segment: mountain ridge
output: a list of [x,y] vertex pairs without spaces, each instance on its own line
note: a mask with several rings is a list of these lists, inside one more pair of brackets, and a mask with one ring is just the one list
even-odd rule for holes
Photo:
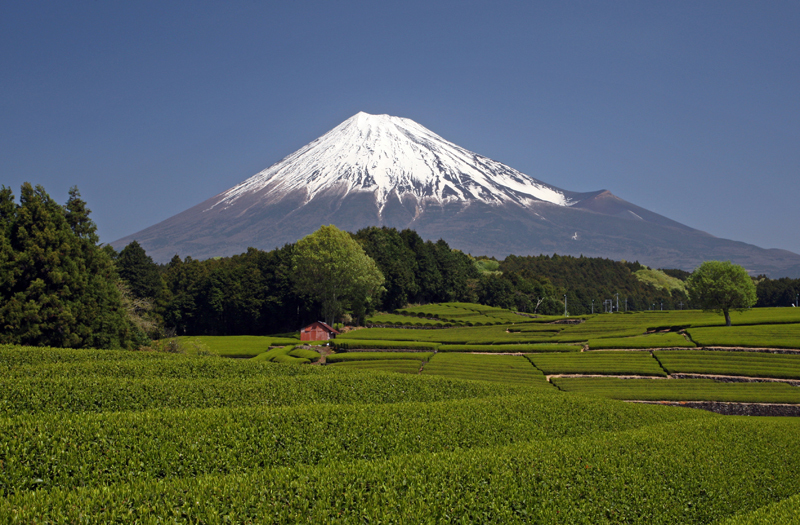
[[800,265],[800,256],[784,250],[766,250],[747,244],[718,238],[625,201],[609,191],[575,192],[562,189],[456,145],[409,119],[360,112],[313,141],[237,185],[189,209],[141,231],[111,243],[117,249],[135,239],[160,263],[176,255],[204,258],[242,253],[250,246],[268,250],[297,240],[327,223],[352,232],[369,225],[415,229],[422,237],[433,241],[443,237],[451,246],[478,255],[533,255],[551,253],[637,260],[649,266],[692,269],[706,259],[730,259],[752,272],[780,276],[783,269]]

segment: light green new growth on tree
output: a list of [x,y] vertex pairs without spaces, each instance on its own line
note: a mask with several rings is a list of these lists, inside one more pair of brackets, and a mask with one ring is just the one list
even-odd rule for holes
[[295,247],[293,262],[294,284],[297,292],[320,302],[323,316],[327,323],[332,325],[336,317],[342,311],[342,302],[349,302],[356,316],[362,318],[370,301],[381,291],[384,278],[373,259],[368,256],[360,245],[348,234],[331,225],[321,227],[315,232],[298,241]]
[[742,311],[755,305],[757,298],[755,285],[745,269],[728,261],[706,261],[695,270],[687,281],[687,288],[692,304],[708,311],[721,312],[725,317],[726,325],[731,327],[730,310],[736,310]]

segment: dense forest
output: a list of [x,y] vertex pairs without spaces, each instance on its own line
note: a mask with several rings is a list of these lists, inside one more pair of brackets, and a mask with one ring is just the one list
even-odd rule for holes
[[[56,204],[41,187],[22,186],[19,205],[5,186],[0,191],[0,343],[80,347],[127,348],[145,344],[149,338],[188,334],[251,335],[293,332],[306,323],[319,319],[323,306],[318,298],[303,293],[297,282],[296,243],[266,252],[253,248],[238,256],[201,260],[175,255],[168,264],[157,265],[135,241],[118,252],[100,244],[88,209],[75,188],[64,206]],[[652,270],[636,262],[556,255],[508,256],[503,260],[469,255],[451,248],[445,240],[425,241],[414,230],[370,227],[348,234],[377,266],[384,282],[367,304],[343,301],[337,318],[354,323],[373,311],[392,311],[410,304],[457,301],[482,303],[529,313],[559,315],[566,309],[571,316],[608,311],[664,310],[691,308],[683,285],[690,273],[680,270]],[[800,280],[757,278],[758,306],[792,306],[800,292]]]
[[[690,273],[680,270],[652,270],[638,263],[595,258],[552,255],[528,256],[509,256],[501,261],[484,257],[476,258],[449,247],[445,240],[425,241],[414,230],[369,227],[351,234],[375,262],[384,276],[383,291],[370,306],[369,311],[390,311],[411,304],[454,301],[474,302],[531,313],[563,315],[565,294],[568,313],[574,315],[602,312],[609,308],[620,311],[685,309],[691,307],[683,285]],[[266,252],[251,248],[244,255],[200,261],[176,256],[166,265],[156,265],[135,241],[122,250],[116,259],[120,274],[139,298],[152,301],[154,313],[170,334],[266,334],[290,332],[319,317],[320,305],[295,292],[292,263],[295,244]],[[788,296],[800,290],[800,280],[781,279],[773,281],[762,276],[758,280],[759,306],[791,306]],[[353,309],[346,306],[343,318],[350,321]]]
[[[391,311],[409,304],[454,301],[475,302],[539,314],[563,314],[565,294],[570,316],[603,311],[603,302],[612,300],[616,311],[618,293],[620,311],[628,310],[686,308],[688,299],[682,290],[656,286],[640,280],[636,273],[645,269],[642,265],[594,258],[550,256],[524,257],[510,256],[503,261],[474,257],[450,248],[446,241],[424,241],[415,231],[370,227],[351,234],[373,259],[384,276],[383,291],[370,306],[370,311]],[[237,256],[200,261],[176,256],[166,265],[155,265],[138,243],[133,242],[119,253],[116,260],[120,275],[139,299],[152,302],[153,313],[170,334],[268,334],[292,331],[319,316],[320,304],[298,295],[293,284],[292,262],[295,244],[267,252],[254,249]],[[353,309],[345,308],[344,319],[348,320]]]

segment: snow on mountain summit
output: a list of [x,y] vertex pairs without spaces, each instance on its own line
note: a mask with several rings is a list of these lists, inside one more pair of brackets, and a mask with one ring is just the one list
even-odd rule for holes
[[409,195],[415,196],[418,202],[433,201],[438,203],[480,201],[493,204],[513,202],[526,207],[535,201],[544,201],[563,206],[573,204],[564,191],[535,179],[503,164],[459,147],[409,119],[385,115],[372,115],[360,112],[317,139],[273,165],[223,193],[214,205],[226,208],[241,197],[259,192],[262,198],[277,197],[296,190],[306,191],[306,203],[322,192],[332,189],[348,194],[352,192],[373,192],[380,211],[393,193],[401,199]]

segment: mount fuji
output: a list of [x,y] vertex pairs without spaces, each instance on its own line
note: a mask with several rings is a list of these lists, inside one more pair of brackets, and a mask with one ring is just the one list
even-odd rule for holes
[[533,255],[553,253],[636,260],[651,266],[690,269],[707,259],[727,259],[742,265],[752,273],[779,276],[800,272],[800,255],[783,250],[767,250],[739,242],[720,239],[624,201],[606,190],[583,193],[564,190],[522,173],[506,165],[457,146],[411,120],[387,115],[371,115],[361,112],[285,158],[230,189],[164,221],[112,243],[117,250],[136,239],[156,261],[165,262],[176,254],[201,258],[238,254],[250,247],[269,249],[294,242],[325,224],[334,224],[342,230],[355,231],[368,225],[415,229],[425,239],[445,239],[451,246],[477,255]]

